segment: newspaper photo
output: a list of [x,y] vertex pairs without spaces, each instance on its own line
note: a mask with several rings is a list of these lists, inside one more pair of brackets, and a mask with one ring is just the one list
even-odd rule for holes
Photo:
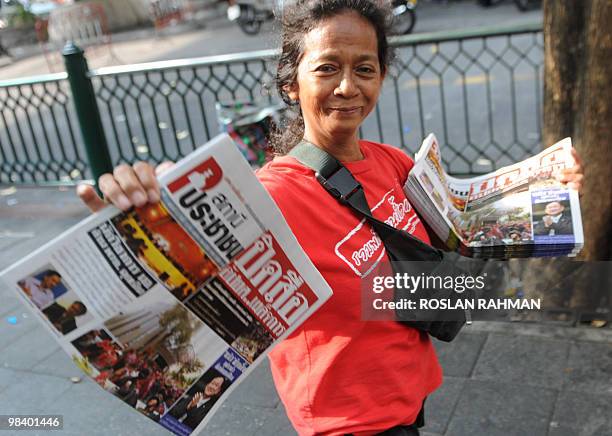
[[185,158],[160,177],[161,202],[122,212],[110,206],[86,219],[2,273],[0,278],[6,286],[14,289],[82,370],[106,391],[177,435],[198,434],[229,394],[262,360],[268,351],[321,306],[331,295],[331,289],[302,250],[274,202],[257,180],[245,158],[227,135],[220,135]]
[[494,258],[577,255],[584,243],[578,193],[564,185],[555,178],[563,169],[573,166],[571,138],[567,138],[547,148],[535,156],[488,174],[468,179],[460,179],[447,175],[443,167],[439,145],[434,135],[430,134],[424,141],[416,156],[415,163],[404,188],[408,197],[423,218],[448,248],[470,257]]

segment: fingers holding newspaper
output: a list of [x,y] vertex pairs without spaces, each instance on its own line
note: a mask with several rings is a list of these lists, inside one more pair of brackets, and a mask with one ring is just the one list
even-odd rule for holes
[[575,148],[571,149],[572,156],[574,160],[574,165],[569,168],[565,168],[558,177],[558,180],[564,183],[566,183],[569,188],[574,189],[578,191],[581,196],[582,184],[584,177],[584,170],[582,165],[582,161]]
[[155,168],[148,163],[140,161],[131,166],[125,164],[117,166],[112,173],[108,173],[101,176],[98,181],[98,185],[103,195],[103,199],[99,196],[92,185],[83,183],[77,186],[77,194],[80,198],[92,212],[97,212],[110,203],[124,211],[134,206],[138,207],[143,206],[148,202],[157,203],[160,199],[159,185],[156,176],[166,171],[173,166],[173,162],[165,161]]

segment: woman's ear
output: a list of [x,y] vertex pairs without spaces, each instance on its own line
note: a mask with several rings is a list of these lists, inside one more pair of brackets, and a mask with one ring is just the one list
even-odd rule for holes
[[299,100],[299,89],[297,83],[293,83],[295,84],[288,85],[284,85],[283,88],[289,98],[293,101],[298,102]]

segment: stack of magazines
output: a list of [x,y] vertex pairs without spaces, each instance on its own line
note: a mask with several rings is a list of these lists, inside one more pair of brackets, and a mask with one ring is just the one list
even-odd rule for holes
[[571,167],[575,163],[571,154],[571,139],[567,138],[547,148],[537,155],[515,164],[485,175],[467,179],[459,179],[448,175],[443,167],[438,143],[434,135],[430,134],[424,141],[415,158],[415,164],[404,187],[407,196],[422,218],[449,249],[469,257],[489,259],[502,259],[523,257],[574,256],[582,249],[584,240],[578,192],[558,181],[555,176],[565,168]]

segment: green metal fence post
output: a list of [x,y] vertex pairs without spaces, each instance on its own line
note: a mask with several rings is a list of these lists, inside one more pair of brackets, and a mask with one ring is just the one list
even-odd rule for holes
[[89,69],[83,50],[70,41],[65,46],[62,51],[76,113],[83,138],[88,161],[93,177],[96,183],[100,175],[112,171],[113,167],[109,152],[107,143],[95,94],[89,74]]

